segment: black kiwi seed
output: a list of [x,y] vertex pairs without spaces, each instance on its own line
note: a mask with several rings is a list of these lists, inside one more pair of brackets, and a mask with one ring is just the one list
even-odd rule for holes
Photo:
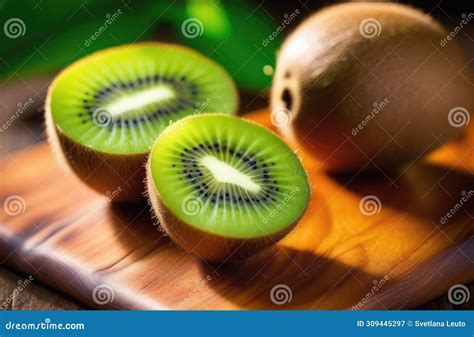
[[[242,152],[238,151],[232,146],[226,145],[222,145],[218,142],[212,142],[208,143],[201,143],[196,146],[183,148],[180,153],[182,169],[182,173],[184,177],[197,193],[204,201],[208,200],[214,204],[218,201],[227,201],[236,204],[255,204],[253,203],[263,204],[275,200],[277,190],[273,185],[277,184],[277,180],[269,180],[272,176],[268,169],[259,173],[262,185],[262,189],[257,193],[251,193],[242,188],[237,185],[231,192],[223,190],[226,192],[221,194],[222,188],[207,184],[206,181],[201,181],[206,169],[197,165],[198,159],[205,153],[210,153],[202,150],[210,150],[214,153],[226,152],[236,156],[245,166],[255,170],[260,166],[266,166],[266,164],[259,162],[259,158],[252,153],[248,156],[244,156]],[[255,180],[259,181],[258,175]],[[249,192],[252,196],[248,196]],[[223,207],[223,204],[218,205]]]
[[[147,86],[152,83],[157,83],[164,82],[172,85],[174,90],[180,93],[180,97],[172,102],[167,102],[167,108],[157,106],[150,108],[143,116],[126,118],[122,118],[122,122],[115,122],[108,125],[109,128],[125,126],[128,127],[137,125],[142,122],[157,120],[162,116],[167,116],[184,110],[190,108],[197,108],[200,106],[194,102],[199,91],[197,85],[191,82],[183,75],[177,79],[170,77],[163,77],[159,75],[150,75],[127,82],[113,83],[106,87],[100,89],[93,94],[92,100],[85,98],[82,100],[84,109],[89,112],[91,118],[94,111],[110,103],[113,98],[113,94],[120,91],[126,91],[133,90],[133,92],[141,87]],[[89,96],[88,91],[84,95]],[[192,100],[186,98],[190,98],[193,97]],[[183,82],[185,85],[183,88]]]

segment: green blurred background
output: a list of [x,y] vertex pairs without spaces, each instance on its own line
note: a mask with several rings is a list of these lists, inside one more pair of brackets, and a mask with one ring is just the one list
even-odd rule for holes
[[[12,127],[0,134],[0,156],[17,149],[23,148],[43,138],[42,108],[48,84],[59,71],[76,60],[97,50],[128,43],[153,40],[184,44],[196,49],[225,67],[237,83],[241,100],[240,113],[266,106],[278,49],[285,37],[304,19],[318,9],[335,1],[285,0],[221,0],[114,0],[0,0],[0,111],[0,119],[2,123],[27,102],[31,102]],[[444,23],[448,30],[459,23],[467,5],[460,2],[403,0],[431,14]],[[468,57],[473,58],[472,23],[454,38],[463,45]]]
[[[263,47],[261,42],[275,30],[276,24],[270,15],[250,1],[229,1],[223,2],[200,0],[176,1],[160,1],[152,0],[130,1],[90,0],[78,2],[51,0],[37,0],[22,4],[22,1],[3,1],[0,6],[1,13],[11,18],[18,18],[16,38],[1,39],[0,54],[3,60],[0,70],[0,77],[7,78],[17,73],[23,77],[55,72],[77,59],[97,50],[112,46],[146,40],[162,40],[185,44],[194,48],[220,63],[230,72],[241,87],[250,90],[261,90],[270,84],[272,77],[262,71],[266,64],[273,66],[277,48],[280,44],[282,36],[278,36],[271,44]],[[10,26],[11,31],[16,27]]]

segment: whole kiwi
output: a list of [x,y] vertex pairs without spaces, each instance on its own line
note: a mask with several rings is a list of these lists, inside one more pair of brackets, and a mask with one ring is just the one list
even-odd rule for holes
[[[467,124],[472,106],[473,87],[471,83],[468,64],[455,42],[445,40],[449,33],[428,15],[405,5],[385,3],[349,3],[330,6],[316,13],[303,22],[285,41],[279,53],[271,95],[272,119],[279,121],[278,125],[285,136],[307,148],[319,157],[327,169],[335,171],[347,171],[365,168],[387,168],[402,163],[416,160],[460,131],[462,124]],[[280,116],[287,113],[286,119]]]

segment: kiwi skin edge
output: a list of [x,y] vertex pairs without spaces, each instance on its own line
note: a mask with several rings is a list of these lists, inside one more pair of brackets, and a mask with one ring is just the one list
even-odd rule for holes
[[46,105],[46,130],[48,140],[56,157],[63,167],[69,167],[80,179],[80,180],[100,193],[104,194],[111,193],[119,188],[122,190],[114,196],[114,201],[137,201],[143,198],[145,170],[144,165],[148,153],[144,153],[129,155],[109,154],[96,151],[75,142],[65,135],[58,129],[54,125],[49,107],[49,102]]
[[[331,5],[309,16],[286,38],[279,52],[271,93],[271,106],[273,110],[287,108],[291,120],[278,130],[288,142],[299,144],[320,159],[324,168],[334,172],[355,172],[361,169],[367,170],[392,169],[420,159],[427,153],[460,133],[462,128],[451,127],[448,121],[448,112],[456,106],[471,110],[474,105],[468,61],[454,40],[442,48],[439,42],[450,33],[435,20],[418,10],[406,5],[391,3],[358,2]],[[370,114],[374,103],[383,101],[385,97],[390,100],[377,115],[376,121],[368,122],[356,135],[350,133]],[[367,18],[379,23],[379,36],[365,37],[360,33],[361,25]]]
[[[124,202],[145,201],[144,193],[145,189],[144,181],[146,173],[145,165],[149,151],[133,154],[117,154],[101,152],[87,147],[72,140],[57,128],[52,118],[51,105],[52,92],[58,80],[64,73],[73,69],[78,65],[89,60],[94,57],[113,52],[120,48],[130,48],[151,45],[167,45],[185,50],[190,53],[202,55],[190,48],[174,44],[155,42],[142,42],[136,44],[110,48],[96,52],[74,63],[62,71],[53,81],[48,89],[45,105],[45,118],[47,138],[61,166],[66,167],[73,171],[80,180],[98,192],[105,195],[121,188],[121,192],[114,195],[113,201]],[[237,99],[233,114],[235,114],[239,103],[237,89],[232,81],[234,94]],[[212,62],[213,66],[222,68],[219,64]]]
[[166,232],[176,244],[186,251],[194,254],[204,260],[211,262],[226,262],[230,263],[235,262],[254,254],[272,245],[287,235],[295,226],[298,222],[299,218],[294,221],[294,223],[268,236],[248,239],[232,238],[218,235],[202,231],[182,221],[169,210],[162,201],[159,193],[154,185],[151,173],[151,161],[149,157],[147,164],[146,179],[148,197],[154,213],[158,219],[160,224]]
[[[231,263],[236,262],[259,252],[271,246],[280,240],[293,230],[305,213],[307,208],[301,213],[300,217],[296,218],[293,223],[280,230],[269,235],[255,238],[246,239],[226,237],[202,231],[197,228],[182,221],[168,209],[161,199],[160,195],[154,184],[151,169],[151,157],[149,155],[146,166],[146,182],[148,198],[154,213],[158,219],[160,224],[166,232],[176,244],[186,251],[194,254],[204,260],[211,262],[218,262]],[[277,137],[279,137],[273,131],[266,129]],[[259,125],[252,120],[244,119],[247,121]],[[311,196],[311,186],[310,188],[310,198]],[[190,116],[184,118],[190,118]]]

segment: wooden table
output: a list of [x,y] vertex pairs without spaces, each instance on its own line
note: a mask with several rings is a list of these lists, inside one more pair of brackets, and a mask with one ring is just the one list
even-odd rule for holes
[[[43,285],[37,280],[33,280],[19,292],[19,285],[29,280],[29,275],[21,275],[4,267],[0,267],[0,305],[5,302],[5,309],[34,309],[38,310],[45,309],[88,309],[85,305],[78,303],[66,295]],[[446,295],[419,307],[422,309],[471,309],[474,307],[471,301],[461,306],[453,307]],[[474,291],[474,282],[468,285],[470,292]]]
[[[29,275],[23,275],[5,266],[0,264],[0,307],[3,302],[7,304],[5,309],[10,310],[64,310],[89,309],[89,307],[79,302],[67,295],[49,287],[36,280],[33,281],[21,291],[17,291],[19,282],[20,283],[27,279]],[[10,152],[20,150],[35,141],[39,141],[44,140],[44,134],[42,133],[40,113],[35,118],[19,121],[17,124],[18,131],[12,139],[9,131],[9,139],[0,139],[2,144],[3,152],[0,156],[8,156]],[[467,309],[470,310],[474,309],[474,300],[471,299],[469,302],[460,306],[454,306],[450,303],[446,294],[422,306],[418,309],[433,310]],[[474,294],[474,281],[467,285],[472,297]],[[251,108],[248,106],[244,106],[246,110]]]
[[[19,280],[24,281],[28,276],[22,275],[4,266],[0,266],[0,303],[2,303],[8,298],[13,299],[5,309],[10,310],[77,310],[88,309],[90,308],[76,301],[70,297],[46,286],[39,282],[34,281],[22,291],[18,293],[14,292]],[[446,294],[418,308],[425,310],[450,310],[455,309],[470,310],[474,310],[474,302],[472,299],[467,303],[460,306],[453,306],[449,301]],[[474,294],[474,282],[467,285],[471,294]]]

